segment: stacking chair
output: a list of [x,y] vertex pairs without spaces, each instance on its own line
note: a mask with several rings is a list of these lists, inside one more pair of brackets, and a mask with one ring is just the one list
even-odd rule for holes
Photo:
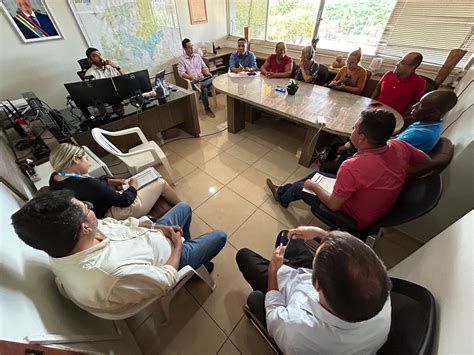
[[[193,91],[195,95],[196,105],[198,107],[200,107],[199,103],[200,95],[198,91],[194,90],[192,86],[191,81],[183,78],[178,74],[177,64],[174,64],[173,67],[174,75],[176,84],[181,87],[190,91]],[[218,106],[217,101],[216,92],[214,86],[212,85],[210,89],[215,107],[216,111]]]
[[[148,141],[139,127],[134,127],[123,130],[112,132],[97,128],[92,129],[92,135],[95,141],[107,152],[116,156],[126,164],[131,175],[134,175],[147,168],[156,165],[159,161],[165,166],[173,185],[175,181],[173,172],[165,154],[157,144],[153,141]],[[130,134],[138,134],[142,144],[129,149],[128,153],[124,153],[109,141],[105,136],[119,136],[128,135]]]
[[383,228],[395,226],[414,220],[424,215],[432,210],[438,203],[441,196],[443,187],[441,174],[434,174],[407,181],[404,186],[395,204],[389,212],[373,225],[366,229],[362,230],[358,229],[354,219],[340,211],[334,212],[321,203],[321,214],[312,208],[313,214],[333,229],[340,229],[350,233],[365,241],[369,246],[373,248],[377,239],[383,235]]
[[[214,281],[204,265],[203,265],[195,270],[190,266],[186,266],[178,271],[178,281],[176,284],[168,293],[161,297],[156,297],[146,300],[142,303],[130,306],[130,308],[120,314],[112,313],[90,312],[100,318],[111,320],[122,320],[133,317],[141,311],[150,306],[152,306],[152,315],[156,329],[159,325],[166,325],[170,318],[170,304],[173,298],[182,287],[195,275],[205,282],[213,292],[216,286]],[[63,287],[60,287],[60,292],[67,298],[69,298]]]
[[[392,311],[391,312],[391,325],[387,340],[377,353],[380,355],[396,355],[400,354],[421,355],[427,355],[432,354],[436,327],[436,310],[434,298],[430,291],[423,287],[405,280],[391,278],[392,283],[391,298]],[[278,346],[270,336],[265,326],[253,310],[251,304],[252,300],[264,297],[263,293],[254,290],[249,296],[247,303],[244,307],[244,313],[276,354],[283,354]],[[263,308],[263,299],[260,304]]]

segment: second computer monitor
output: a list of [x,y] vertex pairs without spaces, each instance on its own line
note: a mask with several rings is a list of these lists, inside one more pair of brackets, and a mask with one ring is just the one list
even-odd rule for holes
[[140,93],[144,93],[152,91],[152,86],[149,75],[148,70],[142,70],[140,71],[134,72],[112,78],[117,91],[118,96],[122,101],[134,96]]

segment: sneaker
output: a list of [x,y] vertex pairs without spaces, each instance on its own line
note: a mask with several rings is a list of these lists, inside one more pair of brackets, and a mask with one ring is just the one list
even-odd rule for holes
[[208,117],[214,118],[215,116],[215,115],[210,108],[206,109],[205,110],[205,111]]
[[290,203],[287,203],[281,202],[278,194],[277,191],[278,186],[274,185],[272,181],[269,179],[267,179],[266,182],[275,200],[279,202],[282,207],[287,208],[289,204]]

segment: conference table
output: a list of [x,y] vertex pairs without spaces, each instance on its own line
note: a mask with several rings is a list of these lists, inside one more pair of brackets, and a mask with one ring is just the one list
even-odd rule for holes
[[396,110],[375,100],[368,98],[316,85],[299,82],[299,89],[294,96],[276,91],[277,86],[285,88],[290,79],[270,79],[260,75],[254,76],[230,76],[228,72],[214,79],[213,84],[216,90],[227,95],[227,111],[228,131],[235,134],[245,127],[245,121],[251,121],[255,109],[260,110],[297,123],[307,128],[299,163],[309,168],[319,135],[320,130],[342,136],[350,136],[355,123],[360,116],[360,112],[370,107],[383,108],[392,112],[396,118],[396,124],[395,133],[401,130],[403,126],[403,118]]

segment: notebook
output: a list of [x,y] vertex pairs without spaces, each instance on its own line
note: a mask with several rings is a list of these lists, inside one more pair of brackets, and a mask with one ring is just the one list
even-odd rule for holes
[[[314,173],[316,174],[311,178],[312,181],[316,183],[320,186],[325,190],[331,194],[333,190],[334,186],[336,180],[334,178],[330,178],[322,175],[318,173]],[[303,191],[312,194],[316,194],[312,191],[308,190],[305,188],[303,188]]]
[[[139,190],[154,181],[161,177],[161,175],[154,167],[150,167],[138,173],[130,178],[130,179],[135,178],[138,182],[138,186],[137,190]],[[128,188],[130,186],[127,184],[123,184],[122,186],[124,190]]]

